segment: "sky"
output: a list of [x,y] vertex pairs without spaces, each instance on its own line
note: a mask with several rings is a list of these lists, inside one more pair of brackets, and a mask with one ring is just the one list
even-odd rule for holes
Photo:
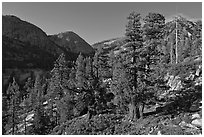
[[181,14],[187,18],[194,20],[201,19],[202,17],[202,3],[200,2],[150,2],[123,2],[103,3],[97,2],[93,3],[87,2],[80,2],[75,3],[67,2],[43,2],[45,3],[39,2],[2,2],[2,15],[14,15],[39,27],[47,34],[49,35],[67,31],[72,31],[76,33],[86,41],[90,44],[93,44],[101,41],[124,36],[125,32],[125,26],[127,23],[127,19],[126,19],[130,12],[135,11],[139,13],[144,17],[150,12],[154,12],[162,14],[165,16],[166,20],[170,20],[174,15]]

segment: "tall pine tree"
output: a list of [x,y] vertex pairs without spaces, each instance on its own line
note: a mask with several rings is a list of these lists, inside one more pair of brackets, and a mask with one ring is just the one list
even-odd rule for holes
[[8,119],[6,127],[6,130],[10,132],[7,134],[11,134],[10,133],[13,135],[14,135],[18,133],[18,126],[17,126],[19,123],[19,109],[20,109],[19,105],[21,100],[19,100],[20,98],[20,90],[18,84],[16,82],[15,78],[13,78],[13,82],[10,84],[9,85],[8,90],[7,88],[7,93],[9,101],[9,105],[7,106],[9,106],[8,115],[9,116]]
[[143,42],[142,37],[141,18],[140,14],[135,12],[133,12],[127,17],[128,21],[128,25],[126,27],[126,32],[125,34],[127,38],[127,42],[128,42],[125,46],[127,52],[126,55],[126,60],[125,64],[127,77],[129,77],[129,81],[128,81],[131,88],[129,91],[130,100],[129,109],[129,116],[130,120],[134,120],[140,117],[139,114],[139,99],[138,80],[138,73],[139,69],[137,65],[137,64],[139,61],[139,54],[141,49],[143,45],[142,42]]

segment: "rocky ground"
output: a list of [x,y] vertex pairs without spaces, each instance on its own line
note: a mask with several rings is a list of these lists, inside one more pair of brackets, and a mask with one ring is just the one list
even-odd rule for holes
[[135,121],[128,121],[128,115],[108,114],[95,115],[92,119],[88,120],[87,119],[86,115],[71,120],[59,126],[54,129],[53,134],[62,135],[60,134],[75,135],[202,135],[202,110],[201,106],[197,105],[197,108],[194,108],[195,111],[187,112],[183,112],[176,114],[171,113],[171,114],[166,113],[162,112],[158,112],[158,113],[154,111],[145,113],[144,117],[143,119],[139,119]]

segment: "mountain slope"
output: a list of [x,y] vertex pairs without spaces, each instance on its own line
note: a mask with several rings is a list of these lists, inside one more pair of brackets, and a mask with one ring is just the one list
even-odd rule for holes
[[28,22],[22,20],[15,16],[5,15],[7,16],[2,16],[2,27],[3,43],[2,41],[3,47],[3,67],[6,68],[20,68],[18,67],[28,68],[32,67],[36,68],[52,67],[53,62],[63,51],[66,55],[66,60],[75,60],[80,52],[85,54],[90,55],[94,53],[94,49],[84,40],[79,36],[73,32],[67,32],[54,35],[48,37],[46,33],[38,27]]
[[[202,36],[201,38],[202,30],[202,22],[200,21],[194,22],[186,19],[180,16],[175,19],[165,24],[164,34],[164,38],[162,41],[162,45],[160,48],[161,52],[164,54],[168,64],[170,62],[174,63],[177,56],[177,63],[181,62],[185,60],[185,58],[192,57],[199,55],[201,55],[202,51]],[[126,50],[125,46],[127,43],[125,39],[127,38],[123,37],[120,37],[122,38],[116,38],[96,43],[91,46],[95,48],[96,49],[102,49],[103,52],[107,54],[108,53],[109,55],[112,51],[115,55],[121,55]]]
[[[67,60],[71,60],[74,61],[78,57],[78,53],[73,52],[68,48],[58,45],[50,39],[44,31],[38,27],[28,22],[22,20],[15,16],[7,15],[2,17],[2,55],[3,77],[10,77],[11,74],[16,74],[18,69],[19,75],[14,77],[17,79],[21,79],[19,78],[25,74],[21,71],[28,71],[32,70],[32,72],[38,69],[45,70],[50,70],[53,66],[54,62],[62,52],[64,52]],[[83,42],[81,50],[88,51],[84,53],[88,53],[94,51],[92,47],[78,36],[77,34],[72,33],[72,41],[79,41],[80,47]],[[9,84],[4,81],[7,80],[3,78],[4,85]],[[21,80],[22,81],[26,79],[26,77]],[[74,45],[77,46],[79,45]]]
[[49,52],[38,47],[21,41],[17,39],[10,38],[6,36],[2,36],[2,64],[3,69],[10,68],[42,68],[44,69],[51,68],[55,59],[54,55]]
[[10,38],[19,40],[28,44],[37,46],[42,49],[49,52],[55,56],[56,56],[63,52],[61,51],[63,50],[59,49],[57,45],[51,41],[50,41],[45,32],[38,27],[28,22],[22,20],[15,16],[2,16],[2,35]]
[[115,38],[108,40],[104,40],[104,41],[93,44],[92,47],[96,49],[102,49],[102,50],[105,54],[109,54],[109,56],[112,51],[113,51],[114,54],[117,55],[124,50],[124,47],[123,46],[127,43],[125,37],[120,37],[122,38]]
[[80,53],[80,52],[84,54],[93,54],[94,52],[94,50],[88,43],[75,33],[71,31],[67,31],[67,32],[60,33],[55,35],[50,35],[49,38],[58,45],[64,48],[68,51],[70,51],[74,53]]

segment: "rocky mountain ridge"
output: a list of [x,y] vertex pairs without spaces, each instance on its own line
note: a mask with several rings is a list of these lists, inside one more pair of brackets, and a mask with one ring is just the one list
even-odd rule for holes
[[68,51],[75,53],[91,54],[95,53],[94,52],[93,48],[84,40],[81,38],[80,37],[80,36],[75,33],[71,31],[65,31],[67,32],[63,32],[58,34],[53,35],[49,35],[49,39],[56,43],[58,45],[64,48]]
[[[89,55],[93,54],[94,52],[93,48],[84,40],[79,36],[73,32],[69,32],[61,33],[56,35],[48,36],[43,30],[36,26],[15,16],[9,15],[5,15],[7,16],[2,16],[2,23],[3,49],[3,53],[5,56],[3,58],[3,62],[5,62],[4,60],[5,58],[8,65],[10,59],[11,60],[16,60],[16,57],[21,58],[21,60],[27,60],[26,56],[32,56],[34,62],[31,62],[31,64],[36,62],[37,60],[42,59],[46,59],[49,63],[50,59],[53,62],[63,51],[66,55],[68,60],[75,60],[77,56],[80,52]],[[39,68],[43,68],[45,66],[38,65]],[[21,50],[25,50],[24,55],[20,53],[23,51]],[[19,66],[15,66],[11,65],[7,67],[17,67]],[[28,65],[23,62],[20,64],[25,64],[24,67]],[[58,41],[55,41],[55,37],[56,36]],[[39,50],[36,54],[35,50]],[[69,36],[70,40],[67,41],[67,40]],[[42,51],[47,53],[41,53],[41,51]],[[63,43],[65,39],[66,43]],[[15,53],[11,51],[15,50]],[[63,34],[63,37],[59,37],[62,36]],[[29,49],[29,51],[26,50]],[[45,57],[48,56],[48,58]],[[21,47],[20,49],[18,48]],[[12,48],[13,50],[10,49]],[[32,52],[34,51],[35,53]]]

